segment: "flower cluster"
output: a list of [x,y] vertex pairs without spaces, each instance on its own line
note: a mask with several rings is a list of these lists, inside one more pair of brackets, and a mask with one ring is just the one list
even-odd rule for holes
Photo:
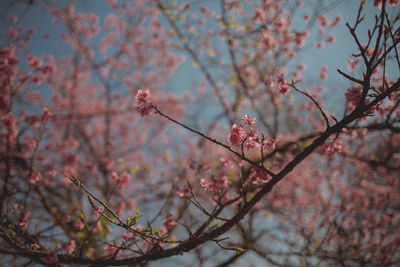
[[185,187],[186,188],[179,189],[177,190],[177,194],[181,197],[189,197],[191,192],[189,188]]
[[[261,138],[257,129],[251,126],[256,123],[256,118],[250,118],[248,113],[242,120],[246,124],[244,125],[233,124],[231,131],[228,136],[228,140],[231,145],[236,146],[243,146],[248,151],[260,148],[265,149],[269,151],[273,150],[275,148],[276,140],[272,138],[267,137]],[[245,128],[247,124],[247,132]]]
[[318,150],[321,154],[330,156],[330,157],[338,153],[344,152],[343,151],[343,146],[340,142],[336,142],[332,144],[323,144],[318,147]]
[[362,93],[362,88],[353,86],[353,87],[348,88],[347,92],[345,94],[346,99],[350,109],[354,109],[359,103],[361,99]]
[[228,186],[228,177],[225,175],[218,179],[213,178],[211,182],[206,181],[208,180],[202,179],[200,180],[200,184],[202,188],[206,191],[213,193],[220,191],[223,188],[227,188]]
[[359,58],[354,58],[356,59],[349,58],[347,61],[347,67],[349,71],[354,71],[358,69]]
[[163,225],[168,229],[172,229],[177,224],[174,217],[170,212],[167,216],[167,219],[163,221]]
[[74,240],[70,240],[69,242],[65,244],[64,248],[65,250],[68,254],[72,254],[76,248],[76,241]]
[[327,75],[328,67],[324,65],[324,67],[323,65],[320,69],[319,77],[323,80],[327,80],[328,78],[328,73]]
[[240,145],[244,141],[246,137],[246,133],[243,126],[241,125],[233,124],[231,131],[228,137],[229,142],[233,145],[236,146]]
[[[359,104],[361,100],[362,94],[362,87],[357,87],[353,86],[353,87],[348,88],[346,93],[345,94],[346,99],[350,110],[354,110]],[[371,107],[368,111],[368,113],[371,113],[375,111],[382,112],[382,108],[380,104],[379,103]],[[363,105],[364,107],[370,103],[369,99],[365,99]]]
[[[374,0],[374,4],[373,5],[378,7],[380,9],[382,8],[383,0]],[[400,1],[398,0],[390,0],[388,1],[390,6],[394,6],[400,4]]]
[[125,171],[120,175],[119,176],[116,172],[112,172],[111,177],[120,187],[119,190],[121,192],[125,189],[126,185],[130,183],[131,179],[131,177],[129,173]]
[[268,182],[271,177],[269,174],[262,170],[257,168],[250,176],[251,182],[253,184],[261,183],[265,183]]
[[277,77],[278,81],[277,79],[278,85],[278,89],[281,94],[284,95],[289,92],[290,88],[288,85],[287,81],[284,78],[283,74]]
[[150,114],[152,107],[151,108],[150,97],[150,91],[148,90],[143,91],[139,89],[135,97],[136,103],[135,109],[143,116]]

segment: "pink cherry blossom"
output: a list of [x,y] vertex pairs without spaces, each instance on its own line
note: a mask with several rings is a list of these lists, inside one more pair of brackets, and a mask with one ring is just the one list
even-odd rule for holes
[[14,204],[12,207],[11,211],[14,212],[16,212],[18,209],[18,204]]
[[251,175],[250,177],[253,184],[256,184],[260,182],[260,183],[264,183],[268,182],[270,178],[271,178],[269,174],[268,174],[264,171],[257,168]]
[[263,148],[269,151],[269,152],[275,149],[276,145],[276,144],[278,141],[278,140],[271,138],[266,138],[264,141]]
[[135,235],[132,233],[124,232],[122,236],[123,239],[127,241],[135,238]]
[[278,88],[279,92],[283,95],[287,94],[290,90],[290,86],[289,88],[287,81],[284,78],[283,74],[281,74],[281,75],[277,77]]
[[184,189],[177,190],[177,194],[181,197],[189,197],[190,195],[190,189],[188,188],[182,188]]
[[246,136],[246,133],[243,126],[241,125],[233,124],[232,127],[230,134],[228,135],[228,139],[231,144],[235,146],[239,146],[244,140]]
[[110,245],[108,245],[105,249],[105,253],[106,251],[108,255],[112,256],[116,256],[120,254],[121,252],[121,250],[117,247]]
[[225,175],[219,179],[218,180],[218,185],[221,189],[221,187],[224,188],[228,187],[228,177]]
[[93,210],[92,212],[97,216],[99,216],[99,212],[100,213],[104,211],[104,207],[95,206],[94,208],[93,206]]
[[135,95],[136,105],[135,107],[138,112],[143,116],[150,114],[152,107],[151,109],[150,96],[150,92],[149,90],[141,91],[143,90],[138,90],[138,92],[136,96]]
[[250,116],[251,115],[247,114],[242,118],[242,121],[246,123],[251,126],[251,125],[256,123],[256,118],[250,118]]
[[18,226],[22,229],[26,229],[28,227],[29,223],[29,221],[24,221],[20,222]]
[[206,189],[208,187],[208,183],[205,179],[201,179],[200,182],[201,187]]
[[84,224],[81,220],[77,220],[74,224],[75,229],[79,231],[84,229]]
[[168,219],[164,220],[163,224],[167,229],[171,229],[172,228],[177,224],[174,217],[171,213],[168,213],[167,218]]
[[352,110],[353,109],[359,104],[362,94],[362,88],[358,86],[354,86],[349,88],[348,88],[346,93],[345,94],[346,99]]
[[317,21],[323,26],[327,26],[328,24],[328,19],[326,15],[322,14],[317,17]]
[[327,70],[328,72],[328,67],[326,66],[322,66],[320,70],[319,76],[322,80],[326,80],[328,79]]
[[42,66],[43,62],[43,60],[38,58],[37,57],[33,55],[29,55],[27,59],[28,59],[28,61],[29,67],[35,70],[37,70]]
[[70,240],[67,244],[66,243],[64,248],[65,250],[68,254],[72,254],[76,248],[76,244],[75,240]]
[[359,58],[354,59],[350,58],[347,61],[347,67],[349,71],[353,71],[358,69]]
[[102,223],[99,221],[97,221],[95,227],[93,228],[93,232],[95,233],[99,233],[104,229]]

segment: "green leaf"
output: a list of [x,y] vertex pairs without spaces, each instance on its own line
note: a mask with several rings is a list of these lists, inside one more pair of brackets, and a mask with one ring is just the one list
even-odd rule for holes
[[245,252],[247,250],[243,248],[236,248],[235,251],[236,249],[236,253],[240,255],[241,254]]
[[140,212],[138,208],[136,208],[135,218],[134,216],[135,221],[136,221],[143,215],[140,215]]
[[140,212],[138,208],[137,207],[136,212],[133,218],[129,217],[131,216],[129,214],[126,220],[129,227],[130,227],[136,224],[137,220],[143,215],[140,215]]
[[153,230],[152,228],[151,234],[154,235],[157,233],[157,227],[159,226],[156,226]]

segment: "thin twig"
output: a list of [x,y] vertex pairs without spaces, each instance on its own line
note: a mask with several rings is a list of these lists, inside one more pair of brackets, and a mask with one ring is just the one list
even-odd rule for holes
[[310,95],[306,92],[303,91],[299,89],[295,86],[295,82],[293,80],[290,85],[293,89],[309,98],[317,107],[322,115],[325,121],[327,129],[328,128],[330,128],[330,126],[329,121],[327,116],[317,101]]

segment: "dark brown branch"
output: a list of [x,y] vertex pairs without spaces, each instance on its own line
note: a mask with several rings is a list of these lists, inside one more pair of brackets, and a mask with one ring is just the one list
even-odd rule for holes
[[358,84],[363,85],[363,81],[355,78],[343,72],[339,69],[336,70],[343,76],[349,80]]

